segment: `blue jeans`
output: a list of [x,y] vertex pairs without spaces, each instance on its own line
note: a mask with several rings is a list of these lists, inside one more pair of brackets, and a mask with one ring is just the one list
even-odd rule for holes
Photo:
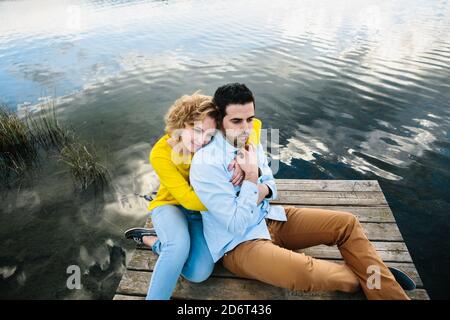
[[146,300],[169,300],[174,289],[180,274],[186,279],[192,282],[201,282],[207,279],[213,271],[214,267],[214,262],[206,243],[203,233],[203,225],[201,215],[199,212],[188,210],[181,206],[177,205],[165,205],[154,208],[150,213],[153,225],[159,238],[151,249],[159,256],[154,268],[149,287]]

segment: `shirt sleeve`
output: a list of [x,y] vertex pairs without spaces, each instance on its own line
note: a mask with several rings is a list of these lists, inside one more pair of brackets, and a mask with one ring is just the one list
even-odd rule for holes
[[210,214],[221,225],[227,228],[227,230],[234,234],[243,235],[247,228],[257,223],[259,216],[257,208],[258,193],[258,189],[255,183],[245,180],[242,184],[239,194],[237,195],[233,186],[228,180],[226,169],[219,164],[201,163],[201,157],[198,151],[193,159],[190,170],[190,175],[191,183],[195,191],[208,210],[206,214]]
[[158,176],[161,184],[165,186],[172,196],[185,208],[189,210],[200,211],[206,210],[206,208],[201,201],[190,184],[189,183],[178,170],[173,162],[163,154],[157,151],[150,153],[150,162]]

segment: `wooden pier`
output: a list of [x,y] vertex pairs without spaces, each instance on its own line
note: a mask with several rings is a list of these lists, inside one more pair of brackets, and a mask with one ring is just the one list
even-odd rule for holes
[[[415,280],[418,289],[406,292],[412,299],[425,300],[429,298],[391,211],[378,182],[374,180],[315,180],[277,179],[278,199],[270,203],[300,207],[310,207],[346,211],[355,214],[363,226],[369,239],[374,245],[385,263],[389,266],[399,267]],[[338,292],[297,292],[269,285],[253,280],[236,277],[225,269],[219,260],[212,276],[206,281],[202,283],[191,283],[181,278],[178,282],[172,298],[180,299],[287,299],[291,300],[314,299],[322,300],[333,299],[365,299],[364,295],[360,292],[353,294]],[[145,247],[137,247],[130,261],[114,296],[114,300],[144,299],[146,294],[157,256]],[[344,263],[337,246],[332,247],[321,245],[299,251],[317,258]],[[150,228],[150,218],[145,225]]]

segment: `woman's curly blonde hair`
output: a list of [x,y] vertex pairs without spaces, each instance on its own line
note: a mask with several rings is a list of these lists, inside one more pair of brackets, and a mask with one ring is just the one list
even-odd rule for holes
[[185,128],[185,125],[193,126],[195,122],[204,120],[208,116],[217,119],[218,111],[215,105],[212,101],[212,96],[202,95],[198,91],[190,95],[184,95],[180,98],[176,100],[174,104],[169,109],[165,116],[165,132],[170,135]]

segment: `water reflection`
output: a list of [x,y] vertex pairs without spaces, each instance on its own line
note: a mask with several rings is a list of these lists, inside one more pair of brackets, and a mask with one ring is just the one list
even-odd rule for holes
[[[100,194],[75,195],[70,177],[63,167],[47,162],[17,189],[1,192],[3,204],[0,217],[1,235],[8,247],[0,254],[1,296],[88,298],[109,297],[133,246],[121,238],[124,229],[144,222],[147,202],[137,196],[158,188],[157,178],[147,160],[150,147],[162,133],[164,113],[176,97],[200,89],[209,95],[223,82],[238,81],[247,83],[256,94],[257,113],[266,128],[280,129],[279,159],[282,163],[278,177],[364,179],[379,179],[427,286],[438,295],[445,291],[433,275],[440,267],[431,266],[428,261],[450,261],[450,257],[441,255],[446,251],[449,201],[450,113],[450,7],[447,1],[284,1],[280,3],[266,0],[230,1],[62,1],[0,1],[0,101],[23,115],[26,110],[37,110],[50,99],[55,99],[60,120],[74,127],[83,139],[95,142],[113,175],[112,188]],[[78,294],[65,289],[65,268],[72,263],[79,263],[86,274],[87,287]],[[47,285],[36,278],[44,269],[56,274]],[[429,211],[440,230],[426,224]],[[427,236],[433,229],[438,246]],[[418,194],[427,197],[418,201]]]

